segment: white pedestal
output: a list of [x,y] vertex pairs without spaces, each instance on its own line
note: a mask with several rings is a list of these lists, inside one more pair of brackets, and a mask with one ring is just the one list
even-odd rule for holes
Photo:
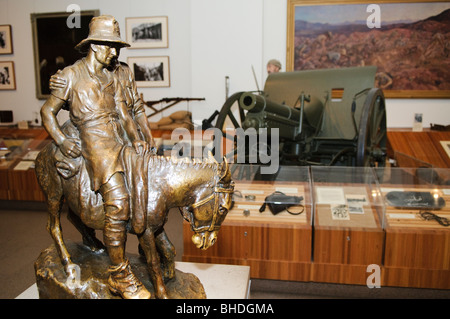
[[[245,266],[210,264],[183,262],[176,262],[175,264],[177,269],[186,273],[191,273],[197,276],[203,285],[208,299],[248,299],[250,288],[250,266]],[[17,299],[38,299],[39,297],[36,283],[29,287],[29,288],[15,298]]]

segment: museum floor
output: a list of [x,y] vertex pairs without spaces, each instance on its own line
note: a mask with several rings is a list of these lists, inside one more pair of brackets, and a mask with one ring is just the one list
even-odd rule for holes
[[[4,201],[0,201],[0,299],[11,299],[16,297],[35,282],[33,265],[40,252],[53,243],[46,229],[47,214],[44,203]],[[370,289],[365,286],[341,285],[335,284],[294,282],[252,279],[251,284],[250,298],[257,299],[298,299],[319,298],[450,298],[450,290],[413,289],[384,287],[377,289]],[[166,230],[170,238],[177,249],[177,260],[181,261],[183,245],[182,240],[182,217],[174,210],[170,215]],[[63,213],[62,221],[65,240],[80,241],[81,237]],[[137,254],[137,239],[130,235],[127,244],[127,253],[132,254]]]

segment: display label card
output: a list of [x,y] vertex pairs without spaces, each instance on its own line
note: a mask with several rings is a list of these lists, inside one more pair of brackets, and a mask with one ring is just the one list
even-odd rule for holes
[[19,162],[15,167],[14,170],[28,170],[33,164],[34,166],[34,162],[32,161],[23,161]]
[[299,192],[298,193],[298,188],[292,187],[276,187],[276,189],[274,190],[287,194],[298,194]]
[[241,193],[244,194],[259,195],[263,195],[264,193],[264,191],[262,190],[248,190],[245,189],[241,190]]
[[349,213],[356,214],[364,214],[364,211],[363,206],[365,206],[369,205],[366,195],[356,194],[348,194],[347,196],[346,194],[346,199],[348,207]]
[[19,121],[18,124],[18,129],[27,129],[29,128],[28,123],[27,121]]
[[320,204],[345,204],[346,202],[344,194],[344,190],[340,187],[316,187],[317,203]]
[[348,205],[348,209],[350,214],[364,214],[364,210],[363,206],[353,205]]
[[39,153],[41,151],[29,151],[23,158],[23,160],[32,160],[34,161]]
[[260,210],[258,209],[262,206],[258,205],[237,205],[239,209],[249,209],[249,210],[253,209],[256,210]]
[[366,195],[358,194],[347,194],[346,197],[347,204],[352,205],[359,205],[357,206],[369,205]]
[[402,192],[405,190],[402,188],[393,188],[384,187],[380,188],[380,189],[382,193],[387,193],[393,191],[397,191]]
[[399,214],[394,213],[390,213],[392,214],[389,214],[389,217],[393,219],[415,219],[416,217],[416,215],[414,214],[405,214],[397,213]]

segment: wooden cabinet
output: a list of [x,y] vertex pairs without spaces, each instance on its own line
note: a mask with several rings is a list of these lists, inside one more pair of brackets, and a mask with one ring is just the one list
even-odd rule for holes
[[395,227],[388,227],[386,230],[386,248],[383,281],[384,285],[391,286],[443,289],[450,289],[450,230],[440,229],[407,229],[395,229]]
[[[282,181],[254,181],[236,180],[235,204],[222,226],[217,241],[214,246],[205,251],[198,250],[191,242],[192,233],[189,226],[186,222],[183,229],[184,239],[184,247],[183,260],[187,261],[246,265],[250,266],[251,278],[260,278],[284,280],[309,281],[310,275],[312,240],[311,209],[310,185],[308,179],[308,168],[284,168]],[[281,191],[287,195],[303,196],[302,206],[294,206],[289,210],[293,213],[304,211],[298,215],[292,215],[285,211],[273,216],[268,207],[262,213],[258,211],[266,197],[276,191]],[[294,179],[298,177],[297,182],[290,182],[285,179]],[[256,197],[250,200],[248,196]],[[307,178],[302,180],[302,176]]]
[[33,159],[37,152],[41,150],[46,145],[51,142],[47,133],[44,128],[23,129],[0,128],[0,149],[5,155],[0,158],[0,200],[45,201],[45,198],[38,184],[35,173]]
[[301,281],[309,281],[310,276],[312,227],[293,226],[288,224],[269,225],[257,222],[248,222],[240,223],[229,218],[221,228],[216,244],[207,251],[199,251],[190,241],[191,232],[189,224],[185,223],[183,228],[184,238],[184,248],[183,261],[244,265],[250,266],[251,278],[258,278]]
[[371,231],[352,229],[339,230],[333,229],[323,229],[319,228],[314,230],[314,260],[312,266],[312,272],[311,281],[318,282],[322,282],[365,285],[368,276],[367,267],[372,264],[382,266],[384,235],[383,230]]

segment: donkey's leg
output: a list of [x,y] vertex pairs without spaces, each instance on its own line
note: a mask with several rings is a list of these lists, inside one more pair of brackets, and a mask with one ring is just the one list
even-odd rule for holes
[[66,247],[63,239],[61,225],[60,220],[60,216],[62,204],[62,198],[57,199],[47,199],[49,213],[48,220],[47,229],[53,239],[60,258],[65,270],[68,275],[69,273],[69,267],[72,263],[70,255]]
[[47,228],[53,240],[59,256],[67,274],[72,264],[70,255],[65,245],[62,234],[60,219],[61,210],[63,202],[63,192],[62,181],[59,176],[54,167],[54,153],[56,148],[55,144],[51,143],[46,146],[39,154],[36,159],[35,164],[36,176],[42,190],[45,195],[48,208],[48,219]]
[[161,299],[168,299],[168,296],[164,282],[161,269],[159,255],[156,248],[155,241],[154,233],[150,230],[146,229],[143,233],[139,235],[139,241],[142,248],[145,254],[147,262],[149,273],[154,287],[155,293],[156,298]]
[[72,209],[69,208],[68,216],[68,220],[72,223],[81,234],[83,240],[83,244],[89,247],[92,251],[97,252],[102,252],[105,250],[105,246],[103,244],[100,240],[96,238],[95,230],[89,227],[84,224],[79,216],[74,213]]
[[164,229],[157,235],[155,239],[156,239],[155,243],[159,253],[163,270],[163,275],[166,280],[174,278],[175,274],[175,260],[176,250],[174,246],[169,239]]

